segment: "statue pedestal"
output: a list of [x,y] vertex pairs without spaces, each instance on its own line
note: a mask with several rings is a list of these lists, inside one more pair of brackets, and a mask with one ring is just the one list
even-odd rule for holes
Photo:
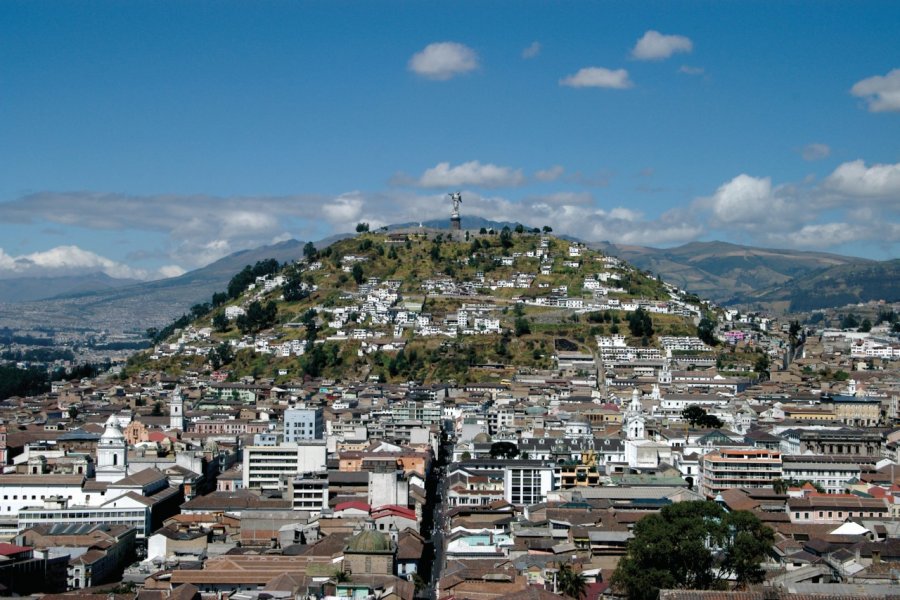
[[461,231],[461,218],[457,215],[451,217],[450,222],[450,227],[451,231]]

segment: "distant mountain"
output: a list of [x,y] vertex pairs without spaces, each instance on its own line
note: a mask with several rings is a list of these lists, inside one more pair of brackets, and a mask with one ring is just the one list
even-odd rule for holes
[[611,255],[619,257],[644,270],[659,274],[666,280],[684,289],[719,302],[740,303],[749,301],[754,293],[784,285],[792,280],[828,268],[877,264],[870,260],[825,253],[751,247],[722,242],[694,242],[673,248],[661,249],[640,246],[618,245],[605,242],[588,244]]
[[828,268],[805,274],[789,281],[784,284],[744,295],[741,303],[753,306],[786,308],[792,312],[806,311],[876,300],[891,302],[900,301],[900,258],[888,261],[841,265]]
[[65,295],[54,294],[52,298],[35,301],[0,305],[0,325],[15,327],[43,326],[60,329],[107,329],[115,331],[143,331],[150,327],[157,327],[167,324],[197,303],[209,301],[214,292],[225,290],[230,279],[246,265],[270,258],[283,262],[294,260],[301,256],[304,242],[290,240],[273,245],[237,252],[208,265],[177,277],[106,289],[71,290]]
[[52,298],[63,295],[87,293],[111,290],[135,284],[139,281],[132,279],[120,279],[111,277],[101,272],[97,272],[74,276],[40,277],[25,277],[6,279],[0,279],[0,303],[15,303],[28,302]]

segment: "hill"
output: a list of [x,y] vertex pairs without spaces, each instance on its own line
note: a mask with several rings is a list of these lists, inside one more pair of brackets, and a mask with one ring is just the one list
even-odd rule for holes
[[603,242],[589,245],[612,255],[617,256],[642,269],[660,274],[665,280],[701,296],[722,303],[741,303],[752,302],[755,293],[786,284],[792,280],[826,268],[872,264],[876,261],[825,253],[758,248],[722,242],[694,242],[673,248],[661,249],[639,246],[618,245]]
[[775,308],[786,309],[792,312],[801,312],[864,302],[881,300],[892,302],[900,300],[900,258],[889,261],[840,265],[808,273],[795,278],[779,286],[774,286],[757,292],[745,294],[741,300],[742,304],[770,309]]
[[170,371],[226,369],[232,378],[247,375],[281,378],[305,375],[360,380],[372,377],[388,381],[451,381],[496,380],[512,376],[516,368],[547,369],[556,350],[567,350],[589,354],[596,350],[595,336],[624,333],[637,345],[652,344],[658,335],[696,335],[694,322],[702,313],[702,308],[677,290],[613,258],[554,237],[531,233],[457,234],[453,237],[445,231],[416,227],[406,231],[364,233],[322,249],[317,254],[259,278],[241,272],[207,312],[192,322],[184,321],[168,342],[131,360],[130,371],[151,367]]

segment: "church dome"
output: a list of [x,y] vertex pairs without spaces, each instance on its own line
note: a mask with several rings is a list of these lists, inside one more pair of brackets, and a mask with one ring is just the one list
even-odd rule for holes
[[365,530],[349,538],[347,545],[346,550],[350,552],[361,553],[384,553],[392,551],[392,546],[390,538],[387,535],[374,530]]
[[113,440],[124,440],[124,436],[119,425],[118,419],[113,415],[111,415],[105,424],[105,430],[100,439],[108,441]]
[[480,432],[473,437],[473,442],[478,443],[484,443],[491,442],[491,436],[485,432]]

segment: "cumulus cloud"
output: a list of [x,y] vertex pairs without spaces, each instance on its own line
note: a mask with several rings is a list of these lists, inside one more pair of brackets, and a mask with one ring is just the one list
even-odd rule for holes
[[448,188],[467,186],[471,186],[488,188],[513,187],[521,185],[525,179],[521,170],[487,163],[483,164],[476,160],[463,163],[452,167],[449,162],[442,162],[424,172],[417,182],[419,186],[429,188]]
[[811,161],[820,160],[828,157],[831,153],[831,149],[827,144],[819,143],[812,143],[807,145],[802,149],[801,154],[802,158],[807,161]]
[[535,41],[532,43],[522,51],[522,58],[527,59],[531,59],[537,57],[540,53],[542,49],[541,42]]
[[728,182],[720,186],[712,197],[710,205],[715,219],[721,223],[752,223],[757,222],[771,212],[774,199],[772,192],[771,178],[758,178],[744,174],[740,174]]
[[442,81],[477,69],[479,65],[478,57],[475,51],[465,45],[454,42],[439,42],[430,44],[420,51],[413,55],[408,64],[408,68],[417,75],[429,79]]
[[862,80],[853,85],[851,89],[851,95],[865,99],[869,112],[877,112],[900,111],[900,69],[894,69],[884,76],[873,76]]
[[547,169],[539,170],[533,174],[537,180],[544,182],[551,182],[560,178],[564,173],[565,169],[560,165],[556,165]]
[[648,30],[637,42],[631,53],[632,57],[637,60],[660,60],[668,58],[676,53],[687,53],[691,52],[693,48],[693,44],[691,40],[685,36],[679,35],[666,35],[654,30]]
[[626,89],[633,87],[633,83],[629,78],[628,70],[622,69],[612,70],[601,67],[587,67],[581,69],[575,73],[564,78],[559,81],[559,85],[576,88],[593,88]]
[[101,272],[113,278],[136,279],[156,279],[182,275],[185,271],[176,265],[169,265],[156,270],[138,269],[110,259],[93,252],[74,245],[64,245],[41,251],[12,257],[0,247],[0,278],[17,277],[41,277],[83,274]]
[[857,197],[883,197],[890,196],[900,200],[900,163],[892,164],[875,164],[868,168],[862,159],[840,164],[825,180],[825,186],[832,191]]

